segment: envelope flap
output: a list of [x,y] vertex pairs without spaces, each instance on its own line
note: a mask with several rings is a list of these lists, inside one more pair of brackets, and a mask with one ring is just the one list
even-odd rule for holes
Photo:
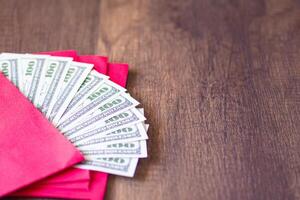
[[0,196],[1,196],[34,182],[75,164],[83,160],[83,158],[79,151],[49,122],[18,90],[15,86],[11,83],[0,73],[0,161]]

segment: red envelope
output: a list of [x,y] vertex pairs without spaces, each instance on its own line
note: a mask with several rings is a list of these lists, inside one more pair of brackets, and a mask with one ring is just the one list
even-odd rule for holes
[[102,200],[104,197],[107,181],[107,174],[104,173],[91,171],[91,179],[89,188],[87,191],[85,188],[79,189],[66,189],[54,188],[39,186],[35,188],[31,188],[31,190],[20,191],[13,196],[41,197],[55,198],[72,199],[81,199],[98,200]]
[[72,167],[70,168],[69,168],[53,175],[49,177],[38,182],[38,184],[55,184],[60,183],[58,184],[65,183],[82,181],[89,181],[90,179],[90,172],[87,170],[79,170],[78,168],[74,168]]
[[[82,180],[90,179],[90,174],[88,170],[84,170],[75,168],[70,168],[72,169],[67,169],[64,171],[50,177],[42,180],[45,185],[49,182],[49,183],[56,182],[66,182]],[[54,56],[71,57],[76,61],[78,61],[78,56],[77,51],[73,50],[61,50],[61,51],[41,52],[37,53],[40,54],[45,54]],[[99,62],[98,60],[98,68],[101,68],[102,70],[104,67],[106,72],[106,67],[107,63],[103,62],[108,60],[106,59],[104,59]]]
[[111,80],[116,83],[123,87],[126,87],[127,78],[128,74],[128,64],[113,63],[109,63],[108,69],[108,73],[107,73]]
[[[65,189],[59,188],[53,188],[49,183],[47,187],[43,186],[31,187],[25,189],[27,190],[18,191],[18,193],[15,193],[14,196],[21,196],[44,197],[53,197],[73,199],[87,199],[96,200],[103,199],[105,193],[107,181],[107,174],[104,173],[91,171],[91,177],[89,191],[86,191],[85,188],[79,189],[73,190],[75,189],[69,189],[63,188]],[[128,71],[128,65],[124,64],[110,64],[109,67],[110,74],[113,78],[113,80],[120,84],[124,87],[126,83]],[[99,56],[87,56],[79,56],[76,60],[78,61],[91,63],[95,65],[95,69],[103,73],[107,71],[103,66],[103,64],[99,64],[104,61],[102,60],[107,58]],[[59,51],[58,53],[59,55],[55,52],[56,56],[62,56]],[[123,72],[121,74],[118,69],[119,69]],[[118,74],[117,76],[116,71]]]
[[77,181],[69,182],[66,184],[65,182],[61,183],[49,184],[47,182],[46,186],[45,184],[37,184],[31,185],[31,189],[34,188],[38,188],[57,189],[65,189],[78,190],[76,189],[88,191],[89,190],[90,180],[86,180],[84,181]]
[[14,191],[69,167],[83,160],[83,158],[79,151],[50,123],[19,91],[10,81],[0,74],[0,116],[1,120],[0,127],[0,172],[1,176],[0,183],[0,196],[3,196]]
[[91,55],[80,55],[79,57],[78,55],[77,61],[82,62],[84,62],[94,64],[94,69],[100,73],[105,74],[107,74],[107,70],[108,58],[103,56]]

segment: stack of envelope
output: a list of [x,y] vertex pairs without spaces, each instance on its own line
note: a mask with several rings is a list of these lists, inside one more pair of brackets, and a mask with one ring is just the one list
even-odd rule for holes
[[[128,72],[128,65],[108,63],[108,58],[96,55],[79,55],[73,50],[65,51],[43,52],[35,54],[41,57],[45,56],[46,61],[56,57],[81,66],[87,66],[88,70],[72,97],[64,96],[63,100],[68,102],[62,112],[55,112],[55,107],[59,107],[60,101],[50,104],[51,113],[45,103],[48,97],[42,91],[51,90],[50,84],[46,82],[47,73],[51,73],[51,64],[49,64],[47,72],[40,72],[46,74],[43,80],[43,88],[37,85],[35,91],[39,91],[39,97],[32,91],[33,81],[37,81],[40,76],[34,76],[31,80],[24,78],[20,81],[17,72],[11,76],[7,74],[13,74],[13,62],[8,63],[0,61],[1,68],[0,79],[0,115],[1,119],[0,128],[0,196],[48,197],[68,199],[85,199],[96,200],[103,199],[107,183],[108,173],[133,177],[138,159],[147,156],[146,143],[148,125],[144,123],[143,110],[134,108],[138,103],[125,90]],[[94,75],[103,81],[99,91],[95,88],[85,94],[87,98],[94,99],[109,87],[121,90],[119,94],[103,100],[102,104],[96,105],[97,109],[93,108],[91,112],[83,113],[81,108],[90,106],[83,101],[78,101],[77,107],[73,109],[71,105],[76,104],[76,96],[80,100],[84,94],[79,93],[92,87],[90,79]],[[29,60],[20,64],[29,66],[21,73],[38,74],[38,71],[32,72],[31,67],[35,64]],[[126,106],[130,109],[116,110],[121,108],[123,99],[129,99],[131,104]],[[140,117],[129,124],[131,112]],[[20,57],[20,55],[8,53],[4,53],[5,58],[10,57]],[[68,74],[71,70],[66,70],[63,81],[67,82]],[[54,96],[59,99],[59,92]],[[30,87],[25,86],[30,81]],[[18,81],[22,83],[22,86],[18,85]],[[103,98],[109,94],[104,93]],[[123,121],[117,120],[124,117]],[[71,87],[77,87],[74,83]],[[75,78],[78,82],[80,77]],[[134,136],[137,132],[139,137]],[[102,86],[107,83],[107,87]],[[92,119],[96,123],[91,123]],[[65,84],[61,81],[60,85]],[[63,87],[67,88],[66,83]],[[114,126],[119,124],[123,126]]]

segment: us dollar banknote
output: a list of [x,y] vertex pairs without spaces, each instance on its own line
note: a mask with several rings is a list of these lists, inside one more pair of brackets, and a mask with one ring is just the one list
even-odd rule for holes
[[32,55],[28,54],[20,58],[20,66],[22,69],[22,83],[19,88],[27,98],[31,101],[35,98],[38,85],[41,78],[41,75],[44,68],[44,64],[48,56],[44,55]]
[[75,166],[78,168],[93,170],[105,172],[123,176],[133,177],[138,162],[138,158],[100,158],[96,160],[98,161],[86,161],[81,164]]
[[62,117],[62,119],[64,118],[68,118],[68,115],[77,108],[78,104],[79,105],[95,90],[97,86],[101,85],[104,81],[104,80],[108,80],[109,77],[106,76],[101,74],[95,70],[92,70],[88,75],[73,98],[65,111]]
[[102,104],[109,100],[109,99],[114,97],[125,91],[125,89],[123,89],[110,81],[106,81],[98,87],[88,96],[86,98],[77,108],[76,111],[68,116],[61,119],[58,124],[58,128],[61,130],[65,131],[67,126],[70,126],[71,124],[84,118],[95,109],[100,104]]
[[50,105],[51,100],[54,98],[56,90],[57,91],[59,91],[60,87],[62,84],[63,78],[65,77],[71,62],[73,60],[72,58],[68,58],[51,56],[51,57],[47,58],[47,59],[44,65],[44,70],[42,71],[41,78],[39,85],[38,85],[35,97],[33,101],[34,105],[38,107],[44,114],[46,114]]
[[67,132],[63,132],[69,139],[72,143],[75,143],[81,140],[86,140],[90,138],[92,136],[103,134],[108,131],[113,131],[123,127],[130,124],[135,124],[146,120],[146,118],[135,108],[125,111],[113,116],[106,120],[97,122],[96,124],[92,124],[91,126],[87,126],[84,124],[80,124],[75,127]]
[[80,148],[81,147],[83,146],[108,144],[120,142],[129,142],[141,140],[147,140],[148,138],[147,132],[146,132],[148,128],[148,124],[144,126],[142,123],[138,123],[136,124],[127,125],[114,131],[109,131],[103,134],[98,135],[90,137],[90,139],[86,141],[81,141],[77,142],[76,147]]
[[18,87],[19,84],[18,83],[19,78],[18,75],[18,58],[2,58],[2,60],[0,56],[0,70],[12,83]]
[[[15,68],[11,66],[8,68],[15,69],[10,72],[13,72],[13,74],[10,74],[12,75],[8,77],[17,88],[21,88],[19,87],[22,86],[22,77],[23,73],[21,65],[21,57],[25,56],[23,55],[25,54],[11,53],[1,53],[0,56],[1,59],[4,60],[14,60],[12,64],[16,66]],[[14,77],[16,78],[13,78]]]
[[83,154],[86,160],[94,160],[98,158],[111,157],[131,157],[146,158],[147,156],[147,147],[145,139],[140,141],[128,142],[123,142],[108,144],[99,145],[99,144],[95,145],[85,146],[79,147],[79,149]]
[[62,85],[58,94],[55,98],[50,104],[49,109],[46,115],[49,119],[50,120],[56,125],[71,101],[89,73],[92,69],[93,65],[85,63],[76,62],[72,61],[64,78],[63,79]]
[[[74,115],[67,120],[58,127],[63,131],[69,130],[71,128],[79,124],[83,124],[84,122],[85,126],[88,126],[92,124],[92,123],[96,123],[101,120],[103,120],[109,117],[125,110],[127,110],[136,106],[140,103],[134,99],[129,95],[125,93],[121,93],[120,95],[113,98],[111,98],[107,101],[104,101],[97,106],[92,109],[91,112],[84,113],[84,114],[80,112],[76,115]],[[70,124],[73,125],[74,126],[70,126]]]

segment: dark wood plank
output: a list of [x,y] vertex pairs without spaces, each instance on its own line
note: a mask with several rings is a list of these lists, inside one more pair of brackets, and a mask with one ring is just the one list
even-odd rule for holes
[[0,20],[1,25],[0,30],[1,34],[0,41],[0,51],[27,52],[45,51],[61,49],[75,49],[82,53],[94,53],[96,45],[95,42],[98,32],[98,28],[99,0],[62,0],[45,0],[41,1],[37,0],[28,0],[24,1],[16,0],[9,1],[1,0],[0,3],[1,7]]
[[263,1],[259,0],[249,1],[221,1],[217,0],[187,1],[174,0],[170,1],[118,1],[106,0],[101,2],[100,21],[100,38],[98,52],[106,52],[116,61],[130,62],[131,67],[128,88],[142,103],[146,110],[146,115],[150,124],[149,158],[141,161],[135,179],[111,177],[108,188],[107,199],[286,199],[300,199],[299,118],[300,55],[299,48],[300,14],[298,1]]
[[128,86],[130,92],[141,101],[150,125],[149,158],[141,161],[135,178],[131,179],[113,176],[110,177],[106,199],[203,199],[207,200],[228,199],[300,199],[300,153],[299,149],[300,83],[300,37],[300,3],[295,0],[254,0],[250,1],[234,0],[162,0],[129,0],[77,1],[75,1],[27,1],[26,5],[20,1],[1,1],[0,25],[0,51],[35,51],[74,48],[83,53],[99,53],[109,55],[113,61],[127,62],[131,65]]

